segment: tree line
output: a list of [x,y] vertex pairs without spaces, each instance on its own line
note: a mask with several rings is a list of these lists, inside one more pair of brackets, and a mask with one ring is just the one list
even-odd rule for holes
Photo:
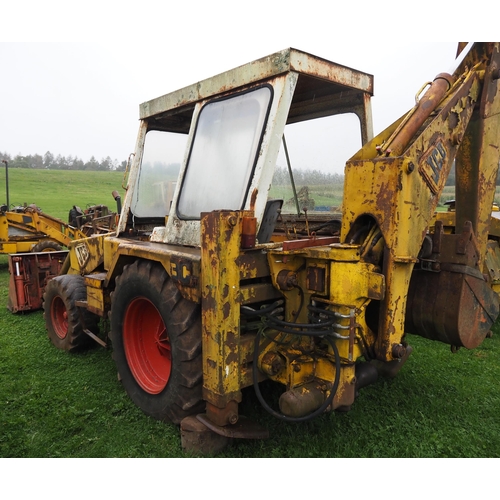
[[119,162],[108,156],[99,161],[93,156],[86,162],[76,156],[63,156],[59,154],[57,156],[48,151],[43,156],[39,154],[29,155],[20,155],[12,156],[8,153],[4,152],[0,152],[0,160],[6,160],[10,168],[23,168],[40,169],[63,170],[81,170],[104,171],[124,171],[126,166],[126,161]]

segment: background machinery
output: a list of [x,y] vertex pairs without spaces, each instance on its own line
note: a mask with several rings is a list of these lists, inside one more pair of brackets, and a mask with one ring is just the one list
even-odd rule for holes
[[[409,112],[373,139],[370,105],[374,79],[369,75],[290,48],[140,105],[139,135],[117,232],[70,243],[70,262],[65,274],[50,281],[45,291],[44,312],[49,337],[59,349],[78,349],[89,340],[86,331],[97,332],[99,319],[109,319],[114,358],[121,382],[130,397],[144,412],[156,418],[180,424],[185,449],[215,452],[231,438],[263,438],[267,431],[238,413],[244,387],[254,386],[259,401],[272,414],[285,422],[300,422],[333,410],[349,410],[361,388],[375,381],[380,373],[396,375],[412,351],[404,335],[409,332],[458,347],[474,348],[483,342],[499,313],[500,229],[491,215],[500,152],[499,42],[460,44],[453,69],[436,77]],[[282,201],[268,197],[274,170],[287,126],[347,113],[358,116],[362,148],[347,162],[341,220],[332,213],[288,215],[283,229]],[[438,200],[454,162],[457,176],[455,211],[435,215]],[[172,198],[166,195],[167,177],[161,173],[177,149],[182,164]],[[278,405],[267,401],[259,389],[263,380],[272,380],[284,387]]]
[[59,251],[68,246],[71,241],[85,237],[85,233],[61,220],[44,213],[34,205],[9,208],[5,205],[0,208],[0,252],[7,254],[23,253],[28,252]]
[[[116,227],[116,214],[112,212],[104,205],[92,205],[83,210],[77,206],[73,206],[70,211],[67,223],[57,218],[44,213],[40,208],[33,204],[15,205],[11,206],[9,197],[8,160],[1,160],[5,164],[6,180],[6,204],[0,206],[0,253],[7,254],[13,254],[30,252],[59,251],[64,247],[68,247],[70,242],[91,235],[110,231]],[[115,199],[119,198],[118,192],[112,192]]]
[[0,207],[0,253],[9,254],[9,268],[10,276],[8,309],[14,313],[41,309],[44,289],[48,281],[62,271],[68,253],[66,249],[71,242],[96,234],[108,233],[116,227],[116,213],[112,212],[104,205],[92,205],[83,210],[74,205],[69,213],[68,223],[45,213],[37,206],[31,205],[9,207],[8,204]]

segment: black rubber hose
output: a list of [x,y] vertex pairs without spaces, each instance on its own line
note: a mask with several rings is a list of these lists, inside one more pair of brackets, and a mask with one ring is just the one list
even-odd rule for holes
[[340,358],[337,346],[331,337],[325,336],[326,339],[333,349],[335,356],[335,366],[336,370],[334,382],[330,394],[323,404],[316,410],[309,414],[302,417],[289,417],[272,409],[265,401],[260,391],[258,379],[258,362],[260,331],[256,336],[254,345],[253,364],[253,383],[255,392],[258,399],[261,404],[266,411],[275,417],[286,422],[296,422],[294,423],[309,421],[323,413],[333,401],[340,381]]
[[243,315],[252,317],[261,316],[265,315],[272,312],[273,311],[283,303],[283,301],[279,300],[268,306],[264,308],[257,310],[251,308],[247,306],[241,306],[241,311]]
[[287,322],[274,317],[266,317],[269,323],[278,326],[293,328],[310,328],[314,330],[323,328],[323,334],[327,334],[329,330],[326,330],[326,327],[330,327],[335,323],[336,319],[334,318],[329,320],[322,323],[303,323]]

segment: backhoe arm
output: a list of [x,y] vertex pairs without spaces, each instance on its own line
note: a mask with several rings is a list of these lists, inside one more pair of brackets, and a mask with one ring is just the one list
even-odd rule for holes
[[[481,276],[482,266],[488,240],[489,224],[499,160],[500,93],[498,76],[499,60],[499,43],[473,43],[453,74],[440,74],[412,110],[365,146],[347,163],[346,168],[341,242],[362,244],[366,235],[376,227],[385,243],[377,258],[386,280],[386,294],[378,309],[376,355],[380,360],[389,361],[395,358],[409,325],[411,332],[457,345],[473,347],[481,342],[498,313],[498,297],[491,297],[491,289]],[[418,282],[412,275],[415,265],[425,260],[421,253],[427,233],[455,158],[457,171],[457,234],[470,221],[463,235],[453,235],[457,241],[446,245],[436,235],[426,258],[442,267],[446,263],[464,266],[453,271],[463,277],[466,271],[475,269],[479,274],[475,296],[480,305],[481,314],[473,321],[474,338],[465,338],[458,318],[444,319],[434,310],[440,294],[449,294],[439,283],[433,296],[433,303],[419,304],[417,318],[408,319],[407,310],[415,304],[407,304],[411,281]],[[440,246],[449,248],[447,256],[440,252]],[[448,295],[448,303],[454,297]],[[459,304],[453,304],[458,311]]]

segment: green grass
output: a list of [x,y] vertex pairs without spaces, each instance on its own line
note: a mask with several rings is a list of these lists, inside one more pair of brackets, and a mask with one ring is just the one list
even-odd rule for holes
[[[222,452],[223,457],[500,457],[500,327],[497,323],[494,336],[474,351],[462,349],[453,355],[447,345],[412,336],[408,340],[415,350],[396,379],[379,379],[377,383],[361,390],[350,412],[326,414],[308,423],[289,424],[276,420],[261,407],[251,388],[245,390],[241,413],[268,427],[271,438],[262,441],[240,440]],[[176,426],[158,422],[144,415],[128,398],[117,379],[110,351],[99,347],[80,354],[68,354],[53,347],[46,335],[42,311],[13,315],[6,309],[8,294],[8,256],[0,256],[0,457],[187,457],[182,450],[179,430]],[[105,195],[108,190],[93,179],[96,173],[54,172],[51,187],[60,194],[58,202],[64,210],[70,196],[58,185],[60,180],[76,189],[80,183],[92,194],[93,186]],[[263,394],[270,404],[276,403],[277,389],[264,383]],[[49,201],[50,195],[48,187],[40,189]],[[102,202],[97,195],[91,202]],[[79,181],[74,183],[72,177],[75,173]]]
[[[314,199],[315,205],[316,207],[320,206],[337,207],[341,206],[343,195],[343,185],[339,184],[330,186],[318,185],[308,186],[309,190],[309,196]],[[293,200],[293,189],[289,186],[273,186],[269,193],[269,198],[283,199],[285,203],[283,210],[286,212],[295,212],[295,203]],[[296,188],[297,194],[300,190],[301,186],[297,185]]]
[[[126,192],[122,188],[124,172],[45,170],[19,169],[9,168],[9,199],[10,205],[36,204],[47,214],[67,221],[69,211],[75,204],[83,209],[88,205],[102,204],[109,206],[111,210],[116,210],[116,204],[111,194],[113,190],[117,190],[123,199]],[[5,170],[0,168],[0,203],[6,203]]]

